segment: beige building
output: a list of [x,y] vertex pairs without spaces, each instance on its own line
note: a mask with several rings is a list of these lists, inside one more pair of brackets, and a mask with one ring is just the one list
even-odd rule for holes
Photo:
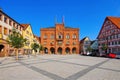
[[[22,35],[22,30],[23,30],[22,26],[16,21],[5,13],[1,10],[0,11],[0,56],[11,55],[13,52],[14,54],[14,49],[9,46],[6,41],[6,39],[11,32],[14,27],[18,32],[20,32]],[[21,51],[20,49],[19,52]]]

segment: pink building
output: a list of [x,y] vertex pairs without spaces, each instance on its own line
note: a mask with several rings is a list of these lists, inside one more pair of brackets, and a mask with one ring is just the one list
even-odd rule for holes
[[102,46],[105,45],[107,46],[106,53],[113,53],[120,52],[120,17],[106,17],[106,18],[99,33],[98,38],[97,36],[99,45],[99,51],[101,55],[103,53]]

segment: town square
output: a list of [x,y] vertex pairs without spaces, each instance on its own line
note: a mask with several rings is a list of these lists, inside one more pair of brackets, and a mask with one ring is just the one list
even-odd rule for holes
[[26,56],[22,56],[19,60],[20,61],[16,61],[14,57],[10,57],[2,58],[0,60],[1,61],[0,68],[0,76],[1,74],[0,80],[118,80],[120,79],[119,74],[120,76],[120,60],[118,59],[113,59],[97,57],[82,56],[75,54],[71,54],[73,55],[43,55],[31,56],[30,57]]
[[83,0],[85,1],[79,0],[39,0],[16,0],[18,1],[10,0],[0,0],[0,76],[0,80],[120,80],[120,4],[120,0],[99,0],[101,1],[93,0]]

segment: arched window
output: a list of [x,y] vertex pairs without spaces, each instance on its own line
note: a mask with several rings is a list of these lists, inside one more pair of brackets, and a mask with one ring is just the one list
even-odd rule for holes
[[70,39],[70,35],[68,33],[66,36],[66,39]]
[[62,33],[59,33],[58,35],[58,39],[62,39],[63,37]]
[[76,34],[73,34],[72,38],[74,39],[78,38],[76,36]]
[[47,39],[47,34],[45,34],[43,38],[46,39]]
[[54,34],[51,34],[50,38],[53,39],[54,39]]

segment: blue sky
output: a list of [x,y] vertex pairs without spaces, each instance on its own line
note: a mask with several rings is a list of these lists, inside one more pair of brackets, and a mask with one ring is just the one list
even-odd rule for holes
[[116,16],[120,17],[120,0],[0,0],[0,6],[3,10],[7,14],[18,22],[21,23],[30,23],[32,27],[33,31],[33,33],[37,35],[38,36],[40,36],[40,28],[55,26],[55,17],[57,17],[58,22],[61,23],[62,21],[62,16],[64,16],[66,26],[70,26],[74,28],[78,28],[80,29],[80,33],[79,34],[81,39],[87,36],[92,40],[96,39],[97,35],[98,35],[102,25],[106,16]]

